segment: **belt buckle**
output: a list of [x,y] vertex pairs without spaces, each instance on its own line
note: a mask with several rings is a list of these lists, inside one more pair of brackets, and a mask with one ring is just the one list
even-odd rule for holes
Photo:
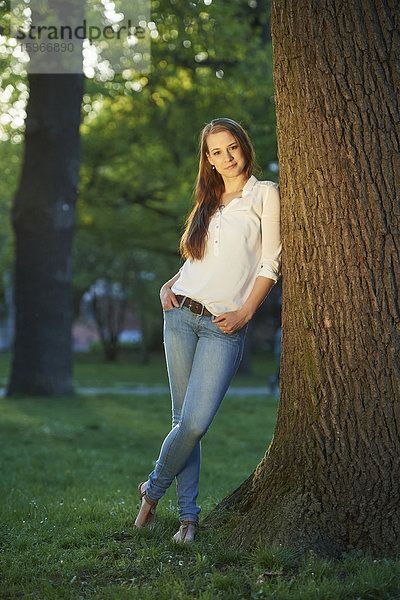
[[[198,315],[199,316],[203,316],[205,306],[200,303],[191,299],[190,300],[189,305],[188,307],[190,311],[194,314]],[[192,310],[192,302],[201,306],[201,312],[199,313]]]

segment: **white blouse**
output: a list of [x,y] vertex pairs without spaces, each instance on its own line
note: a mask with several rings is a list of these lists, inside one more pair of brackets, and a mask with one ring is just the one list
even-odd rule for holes
[[271,181],[259,181],[253,174],[243,187],[242,196],[234,199],[225,207],[216,211],[210,220],[204,256],[202,260],[186,260],[180,271],[180,277],[171,288],[174,293],[189,297],[205,305],[212,314],[217,316],[225,312],[237,310],[242,306],[252,290],[257,276],[263,276],[277,281],[280,275],[281,262],[280,209],[279,185]]

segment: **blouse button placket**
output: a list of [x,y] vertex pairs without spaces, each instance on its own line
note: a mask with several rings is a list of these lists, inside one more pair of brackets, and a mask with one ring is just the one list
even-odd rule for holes
[[220,207],[218,211],[214,232],[214,238],[213,242],[214,250],[214,255],[217,256],[219,255],[220,238],[221,220],[222,213],[223,207]]

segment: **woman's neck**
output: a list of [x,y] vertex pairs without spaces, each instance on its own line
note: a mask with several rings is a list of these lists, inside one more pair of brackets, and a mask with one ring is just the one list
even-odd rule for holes
[[225,194],[229,194],[241,191],[248,180],[249,179],[245,176],[241,175],[239,176],[234,178],[224,179],[225,188],[224,192]]

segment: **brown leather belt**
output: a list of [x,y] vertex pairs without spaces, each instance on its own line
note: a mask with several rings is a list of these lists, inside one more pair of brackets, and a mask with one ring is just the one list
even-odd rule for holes
[[[197,315],[212,316],[214,315],[202,304],[188,297],[181,295],[175,295],[181,306],[186,306],[191,312]],[[183,304],[180,303],[184,300]]]

